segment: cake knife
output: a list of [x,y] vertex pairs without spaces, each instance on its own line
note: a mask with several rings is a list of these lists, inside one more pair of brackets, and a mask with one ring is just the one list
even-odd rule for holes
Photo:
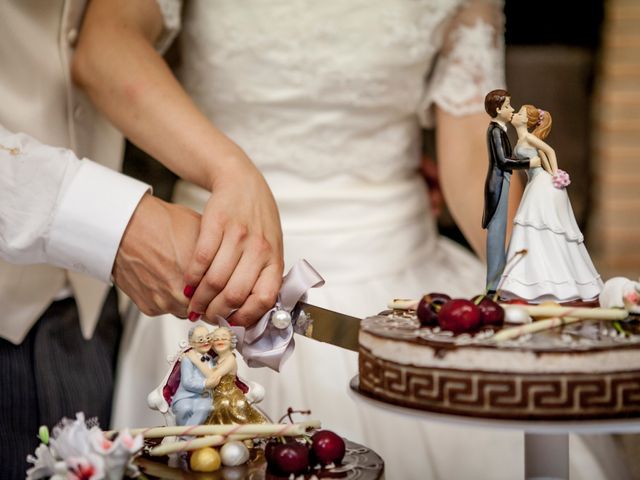
[[[305,336],[343,348],[358,352],[358,336],[361,320],[357,318],[303,302],[298,302],[297,308],[301,309],[307,317],[311,317],[311,325],[302,331]],[[308,318],[303,318],[298,316],[298,323],[303,323],[308,322]]]

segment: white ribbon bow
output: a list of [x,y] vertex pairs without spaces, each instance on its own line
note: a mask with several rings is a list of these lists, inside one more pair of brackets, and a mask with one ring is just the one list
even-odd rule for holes
[[219,321],[220,325],[230,328],[235,332],[238,340],[236,348],[250,367],[267,366],[277,372],[293,351],[295,344],[293,337],[294,329],[293,324],[283,329],[276,328],[270,321],[272,313],[278,310],[286,310],[291,314],[299,300],[303,300],[308,289],[319,287],[324,284],[324,280],[316,270],[305,260],[301,258],[290,270],[284,278],[276,305],[270,310],[254,325],[246,329],[244,327],[232,326],[225,320],[220,317]]

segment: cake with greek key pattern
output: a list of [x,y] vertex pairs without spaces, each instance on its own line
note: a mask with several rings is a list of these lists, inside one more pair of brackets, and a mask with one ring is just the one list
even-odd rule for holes
[[386,402],[417,409],[466,416],[509,419],[553,420],[623,418],[640,416],[640,330],[637,320],[624,323],[624,331],[617,330],[611,322],[585,321],[552,330],[530,334],[499,343],[492,340],[496,329],[487,329],[471,334],[454,335],[438,328],[422,328],[413,311],[393,311],[380,314],[363,320],[359,337],[359,389],[361,393]]

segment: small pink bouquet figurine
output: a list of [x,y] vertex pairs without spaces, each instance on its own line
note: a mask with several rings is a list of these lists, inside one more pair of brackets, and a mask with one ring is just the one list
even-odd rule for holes
[[561,189],[566,188],[571,182],[569,174],[565,171],[561,169],[557,169],[556,173],[552,177],[552,181],[555,188]]

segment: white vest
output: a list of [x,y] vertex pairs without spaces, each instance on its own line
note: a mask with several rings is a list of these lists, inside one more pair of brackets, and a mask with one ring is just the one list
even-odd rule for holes
[[[73,86],[70,76],[70,61],[86,4],[86,0],[2,0],[0,4],[0,124],[15,132],[24,132],[44,143],[73,150],[79,158],[85,157],[118,171],[121,166],[123,138],[95,109],[85,95]],[[0,260],[0,336],[16,344],[20,343],[57,294],[67,285],[72,288],[79,310],[83,335],[88,339],[94,331],[109,286],[85,275],[46,265],[12,265]]]

